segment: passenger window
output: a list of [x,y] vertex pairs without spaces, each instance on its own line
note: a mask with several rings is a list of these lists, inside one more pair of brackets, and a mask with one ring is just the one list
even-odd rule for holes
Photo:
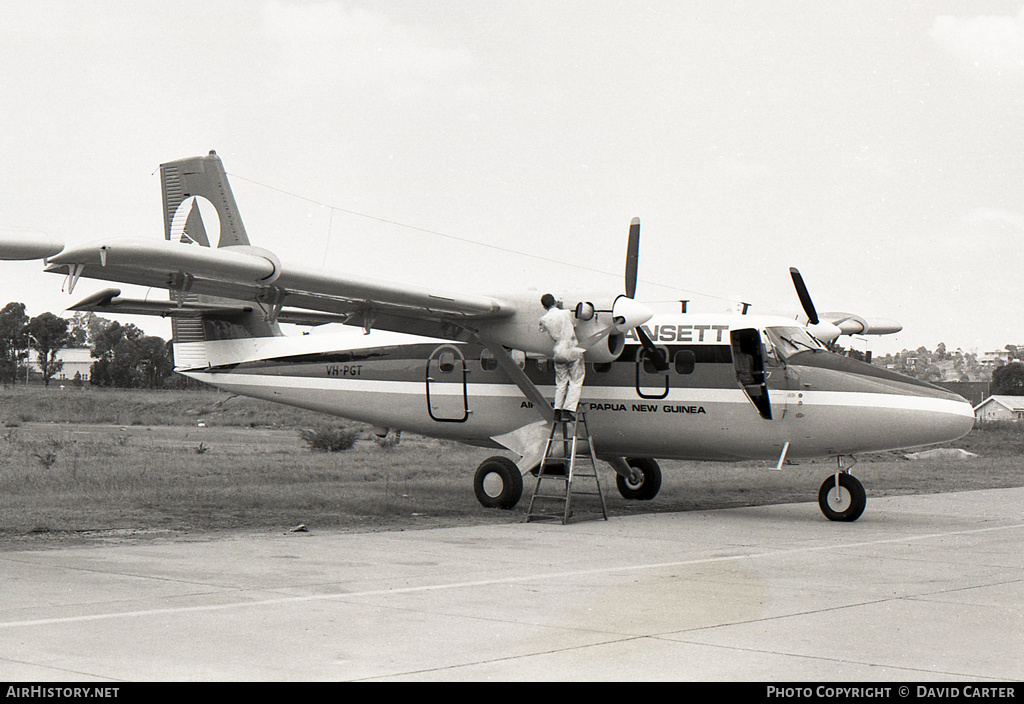
[[646,349],[642,349],[640,353],[641,355],[644,372],[648,374],[655,374],[659,373],[654,360],[654,355],[661,355],[661,359],[663,360],[667,358],[667,351],[659,347],[653,352],[651,352]]
[[695,355],[693,351],[689,350],[680,350],[675,354],[674,361],[674,367],[677,374],[692,374],[695,368]]
[[482,370],[487,371],[491,371],[497,368],[497,361],[493,353],[486,348],[481,350],[480,359],[480,365]]
[[438,364],[440,372],[449,373],[455,369],[455,357],[453,352],[446,351],[441,353],[438,359]]

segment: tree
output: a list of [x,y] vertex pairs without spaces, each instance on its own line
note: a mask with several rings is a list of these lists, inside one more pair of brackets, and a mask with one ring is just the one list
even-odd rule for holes
[[159,388],[163,386],[165,381],[173,372],[173,363],[168,351],[166,341],[157,336],[144,336],[137,341],[138,352],[137,359],[137,371],[143,386],[147,388]]
[[95,385],[125,388],[161,388],[173,369],[166,342],[158,336],[145,336],[142,331],[133,325],[122,325],[114,321],[96,334],[92,357],[96,359],[91,368],[91,380]]
[[[117,346],[122,342],[135,340],[143,336],[143,332],[133,324],[123,325],[117,322],[111,322],[90,330],[90,336],[93,341],[91,356],[98,361],[92,364],[90,370],[90,377],[92,385],[125,387],[130,386],[130,380],[125,377],[125,371],[130,366],[124,359],[115,368],[115,359],[117,355]],[[122,345],[122,356],[127,349]]]
[[31,319],[24,329],[30,347],[38,353],[38,365],[42,373],[44,385],[48,387],[51,378],[63,368],[63,361],[57,359],[58,351],[67,346],[70,340],[67,321],[51,313],[47,312]]
[[991,396],[1000,394],[1020,396],[1024,395],[1024,363],[1018,362],[1011,362],[994,370],[992,374],[992,380],[989,391]]
[[72,346],[79,347],[92,347],[95,343],[96,337],[115,322],[94,313],[86,311],[81,311],[74,314],[69,322],[69,333],[72,337]]
[[0,380],[5,386],[16,381],[18,373],[18,364],[25,357],[26,339],[24,329],[28,320],[23,303],[10,302],[0,312]]

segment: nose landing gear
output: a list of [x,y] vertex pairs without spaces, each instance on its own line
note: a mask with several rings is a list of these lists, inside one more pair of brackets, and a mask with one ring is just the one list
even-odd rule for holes
[[818,495],[819,507],[828,520],[850,522],[857,520],[862,514],[866,505],[866,492],[861,482],[848,472],[852,464],[844,469],[841,465],[841,458],[838,458],[840,466],[836,473],[825,480],[820,487]]

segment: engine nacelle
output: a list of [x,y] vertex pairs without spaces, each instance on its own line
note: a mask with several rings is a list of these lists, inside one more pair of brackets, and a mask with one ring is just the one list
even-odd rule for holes
[[875,318],[869,320],[854,314],[835,312],[837,313],[825,313],[821,317],[832,322],[840,328],[842,334],[849,335],[859,334],[864,335],[879,335],[894,334],[902,331],[902,324],[891,320]]
[[585,302],[576,306],[575,325],[576,335],[579,346],[586,350],[585,360],[589,362],[602,363],[614,361],[621,353],[625,344],[624,334],[616,323],[613,312],[607,308],[602,310],[597,308],[593,303]]
[[613,330],[610,334],[606,334],[594,340],[589,345],[579,344],[586,349],[584,360],[588,362],[599,363],[604,363],[611,362],[617,359],[624,349],[625,342],[625,338],[623,334]]
[[827,321],[820,321],[817,323],[807,325],[807,330],[819,341],[827,345],[843,334],[843,330],[839,326]]
[[613,361],[619,357],[625,347],[625,333],[650,319],[653,314],[646,306],[624,295],[620,295],[610,303],[607,298],[596,302],[582,301],[574,305],[575,330],[579,346],[586,350],[585,360],[594,363],[605,363]]

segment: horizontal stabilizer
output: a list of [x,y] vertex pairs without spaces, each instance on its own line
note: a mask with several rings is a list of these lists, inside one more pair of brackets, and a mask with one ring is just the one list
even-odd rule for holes
[[[233,317],[251,313],[257,309],[253,306],[243,304],[229,305],[188,301],[183,302],[119,298],[120,289],[109,288],[92,295],[72,306],[67,310],[101,313],[115,313],[164,317],[193,317],[197,314],[218,317]],[[278,322],[312,326],[330,323],[345,323],[349,316],[285,308],[278,313],[276,318]]]
[[186,302],[180,304],[170,301],[119,298],[120,290],[111,288],[103,290],[86,298],[71,307],[67,310],[94,312],[113,312],[127,314],[167,317],[180,316],[193,316],[198,313],[224,316],[239,315],[253,311],[253,306],[240,305],[232,306]]

